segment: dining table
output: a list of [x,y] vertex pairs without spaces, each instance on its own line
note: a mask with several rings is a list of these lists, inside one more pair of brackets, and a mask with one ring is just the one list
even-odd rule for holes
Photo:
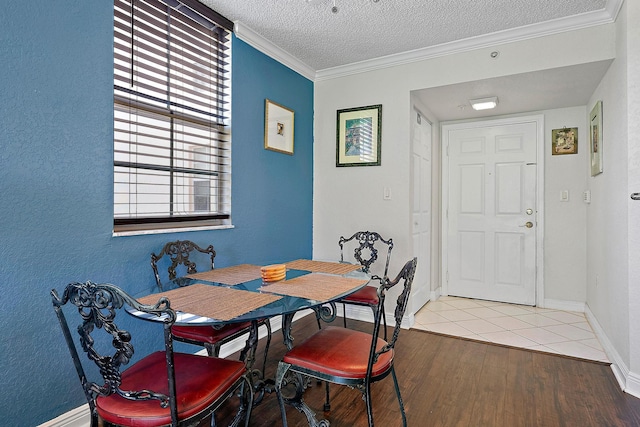
[[[253,368],[258,340],[258,320],[282,316],[282,333],[285,346],[289,349],[293,348],[294,342],[291,332],[294,316],[300,310],[312,309],[318,318],[331,322],[336,316],[335,302],[357,291],[368,284],[371,275],[362,271],[362,266],[339,262],[303,259],[281,263],[286,266],[286,277],[282,280],[271,282],[263,281],[261,265],[245,264],[230,266],[192,274],[174,279],[162,284],[162,290],[155,286],[139,293],[138,302],[154,306],[162,296],[169,300],[171,308],[176,311],[175,325],[207,325],[217,328],[233,323],[250,321],[252,326],[241,356],[251,373],[252,385],[258,395],[255,401],[258,405],[266,393],[273,391],[274,379],[262,377],[262,371]],[[131,309],[128,314],[151,321],[163,321],[159,317]],[[301,377],[290,381],[296,387],[295,395],[302,393],[307,381]],[[312,425],[317,421],[312,411],[305,405],[296,408],[305,414]],[[285,400],[292,402],[294,398]]]

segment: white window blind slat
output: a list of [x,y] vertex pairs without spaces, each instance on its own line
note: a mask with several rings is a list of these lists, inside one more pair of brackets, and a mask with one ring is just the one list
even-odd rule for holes
[[[202,14],[193,15],[193,9],[174,9],[176,0],[114,0],[114,228],[147,227],[151,224],[160,227],[175,226],[176,222],[203,222],[207,225],[230,225],[231,193],[230,88],[230,35],[228,30],[203,21]],[[191,0],[178,0],[187,3]]]

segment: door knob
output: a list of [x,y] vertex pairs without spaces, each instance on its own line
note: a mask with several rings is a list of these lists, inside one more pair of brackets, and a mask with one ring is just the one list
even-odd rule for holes
[[523,225],[519,226],[522,227],[531,228],[533,227],[533,223],[530,221],[527,222]]

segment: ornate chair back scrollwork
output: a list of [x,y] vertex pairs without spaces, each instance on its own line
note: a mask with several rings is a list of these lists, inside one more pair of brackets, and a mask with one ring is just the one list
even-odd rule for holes
[[[286,413],[282,391],[283,384],[293,384],[297,386],[296,394],[288,400],[293,406],[306,415],[310,425],[328,425],[326,420],[318,421],[303,401],[302,396],[308,377],[358,389],[364,394],[369,426],[374,426],[370,384],[392,375],[396,393],[402,415],[403,425],[407,425],[404,407],[394,367],[395,348],[400,332],[400,328],[408,303],[418,258],[414,258],[406,263],[394,280],[384,277],[378,290],[379,306],[375,316],[373,329],[371,334],[340,327],[329,326],[318,331],[303,342],[287,352],[279,364],[276,376],[276,390],[281,410],[283,425],[287,426]],[[403,288],[397,300],[394,313],[395,325],[390,340],[380,339],[379,334],[381,314],[387,291],[403,281]]]
[[[92,426],[98,426],[99,419],[115,425],[157,426],[164,425],[178,426],[187,423],[195,423],[212,414],[217,407],[241,387],[249,392],[243,393],[247,400],[242,403],[236,420],[246,417],[245,426],[249,421],[249,413],[252,403],[251,386],[243,362],[173,352],[171,328],[176,318],[175,312],[171,309],[169,300],[162,298],[154,305],[143,305],[115,285],[88,282],[67,284],[61,297],[54,288],[51,292],[53,306],[61,327],[90,409]],[[157,351],[141,359],[125,369],[130,362],[134,352],[131,332],[118,328],[116,315],[127,306],[137,311],[159,317],[162,321],[164,333],[164,351]],[[76,346],[76,339],[89,360],[97,365],[102,378],[101,383],[89,380]],[[82,321],[77,328],[78,337],[74,339],[63,309],[68,304],[74,306]],[[102,342],[97,335],[100,331],[108,335],[114,350],[113,354],[105,355],[100,353],[96,342]]]
[[[382,277],[386,277],[388,272],[390,258],[393,247],[393,243],[392,239],[385,240],[378,232],[358,231],[348,238],[341,236],[339,240],[341,262],[344,262],[345,254],[344,252],[346,244],[353,241],[358,243],[354,250],[353,258],[363,267],[364,272],[369,272],[372,264],[376,262],[378,258],[378,249],[376,246],[386,245],[386,260],[383,275]],[[379,276],[373,276],[377,278]]]
[[192,241],[186,240],[180,240],[166,243],[162,249],[156,256],[155,252],[151,254],[151,264],[158,287],[162,292],[162,281],[158,269],[158,263],[164,256],[168,256],[171,262],[168,268],[168,279],[173,281],[177,276],[177,267],[182,264],[186,269],[187,274],[193,274],[197,272],[196,263],[190,259],[190,255],[195,251],[210,255],[210,269],[214,269],[214,260],[216,253],[212,244],[203,249]]
[[[220,327],[180,325],[174,326],[172,330],[174,338],[179,341],[197,345],[204,346],[209,356],[218,357],[222,345],[251,331],[251,322],[242,322],[224,325]],[[159,291],[163,290],[163,283],[158,267],[158,262],[165,256],[169,256],[168,275],[168,280],[173,280],[177,278],[177,267],[183,265],[186,269],[186,274],[193,274],[198,272],[195,261],[190,257],[194,252],[198,252],[209,255],[210,261],[210,270],[215,267],[214,261],[216,254],[214,247],[210,245],[203,249],[192,241],[186,240],[167,242],[158,254],[151,253],[151,264]],[[262,319],[258,321],[258,326],[265,326],[267,340],[264,352],[262,373],[263,377],[271,339],[272,332],[269,319]],[[243,359],[248,353],[248,346],[240,353]]]
[[[339,240],[341,262],[345,262],[345,249],[350,242],[356,244],[353,254],[353,258],[362,266],[365,272],[370,272],[372,266],[379,258],[379,248],[386,248],[386,255],[385,264],[382,277],[373,274],[372,279],[381,282],[387,277],[391,253],[394,245],[392,239],[384,239],[378,232],[362,231],[358,231],[348,238],[341,236]],[[341,300],[343,304],[344,314],[343,321],[346,328],[346,304],[361,306],[365,306],[371,308],[375,317],[376,311],[379,305],[378,297],[376,288],[367,286]],[[382,306],[383,333],[386,340],[386,316],[384,312],[384,306]]]

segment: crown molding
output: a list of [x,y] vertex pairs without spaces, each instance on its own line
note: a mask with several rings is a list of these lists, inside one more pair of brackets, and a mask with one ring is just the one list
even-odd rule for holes
[[257,33],[240,21],[234,21],[234,31],[237,37],[261,52],[272,58],[305,77],[313,81],[327,80],[421,61],[448,55],[514,42],[552,35],[615,22],[624,0],[607,0],[605,8],[600,10],[511,29],[428,47],[330,68],[318,70],[317,71]]
[[312,81],[315,79],[316,71],[298,59],[274,44],[248,27],[240,21],[234,21],[234,32],[237,37],[251,46]]
[[397,66],[453,54],[514,42],[552,35],[615,22],[624,0],[608,0],[605,9],[589,12],[565,18],[559,18],[544,22],[502,31],[428,47],[349,64],[317,71],[315,81],[325,80]]

